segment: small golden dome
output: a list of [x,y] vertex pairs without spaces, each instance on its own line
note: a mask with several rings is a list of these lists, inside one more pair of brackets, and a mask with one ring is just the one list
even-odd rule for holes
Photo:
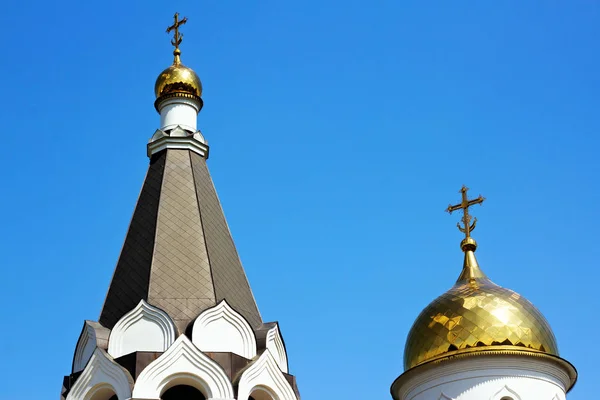
[[[179,54],[175,54],[175,60],[173,64],[162,72],[158,77],[155,84],[155,92],[156,98],[171,94],[191,95],[197,97],[201,97],[202,93],[202,84],[197,74],[192,69],[185,66],[179,61]],[[178,48],[175,52],[179,52]]]
[[454,286],[431,303],[419,314],[409,333],[404,350],[404,365],[406,370],[428,361],[462,353],[491,349],[495,346],[510,347],[516,350],[526,350],[558,356],[558,350],[555,337],[547,321],[534,305],[519,294],[495,284],[480,270],[474,255],[477,243],[469,237],[462,242],[465,259],[462,273]]

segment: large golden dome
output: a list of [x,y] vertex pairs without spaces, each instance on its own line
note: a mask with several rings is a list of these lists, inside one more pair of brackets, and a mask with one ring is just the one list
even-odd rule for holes
[[558,349],[554,335],[547,321],[534,305],[526,299],[513,291],[494,284],[480,269],[474,255],[477,243],[470,237],[462,242],[465,259],[462,272],[454,286],[431,303],[419,314],[410,331],[406,342],[404,356],[404,365],[407,370],[425,362],[453,355],[481,350],[488,351],[501,346],[503,350],[532,351],[558,356]]
[[174,63],[163,71],[158,77],[155,84],[155,92],[156,98],[167,95],[188,95],[200,98],[202,94],[202,84],[197,74],[192,69],[181,64],[179,57],[179,50],[176,49],[175,59]]

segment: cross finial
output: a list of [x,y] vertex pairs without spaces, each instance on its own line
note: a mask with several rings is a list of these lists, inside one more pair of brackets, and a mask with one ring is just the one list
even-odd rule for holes
[[179,31],[179,27],[187,22],[187,17],[185,17],[181,20],[179,20],[179,13],[176,12],[174,15],[174,24],[166,29],[167,34],[174,30],[174,36],[172,40],[171,39],[171,43],[175,48],[173,53],[175,57],[174,64],[180,64],[179,57],[181,53],[179,46],[182,42],[183,36]]
[[467,194],[469,188],[463,185],[460,191],[462,195],[462,199],[461,203],[454,205],[449,205],[446,211],[451,214],[454,210],[455,211],[462,209],[463,211],[463,215],[462,220],[464,227],[461,227],[460,223],[457,224],[458,229],[465,234],[466,239],[470,238],[470,233],[474,230],[476,226],[477,218],[474,218],[471,224],[471,216],[468,210],[470,206],[477,204],[481,204],[485,199],[481,195],[477,198],[469,201]]

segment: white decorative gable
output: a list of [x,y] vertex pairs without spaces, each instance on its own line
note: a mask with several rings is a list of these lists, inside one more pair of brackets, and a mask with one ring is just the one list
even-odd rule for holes
[[175,325],[167,314],[163,311],[150,305],[142,299],[139,304],[132,310],[121,318],[113,328],[110,337],[108,347],[108,353],[115,358],[137,351],[144,351],[163,352],[174,342],[176,335]]
[[218,364],[200,351],[185,335],[181,335],[165,353],[146,367],[138,377],[133,390],[133,397],[143,399],[160,399],[161,394],[170,388],[177,385],[188,385],[197,388],[209,399],[234,399],[233,388],[226,374]]
[[288,362],[286,350],[283,341],[278,325],[276,325],[267,332],[266,339],[266,348],[270,351],[282,372],[288,373]]
[[162,130],[157,130],[150,140],[147,147],[147,155],[150,157],[155,154],[166,149],[187,149],[195,152],[202,156],[207,158],[209,149],[207,142],[199,130],[189,130],[177,124],[174,128],[172,127]]
[[512,400],[521,400],[521,399],[516,392],[512,390],[505,385],[505,386],[493,395],[490,400],[503,400],[507,399]]
[[257,353],[256,344],[256,340],[254,332],[248,323],[241,315],[231,308],[224,299],[217,305],[203,312],[195,321],[193,325],[192,336],[192,342],[201,350],[205,352],[229,352],[237,354],[248,359],[254,358]]
[[248,399],[253,392],[258,391],[271,393],[273,398],[279,400],[298,400],[293,389],[281,371],[275,359],[269,350],[266,350],[254,363],[243,372],[240,378],[238,386],[238,399]]
[[131,398],[131,388],[133,384],[133,380],[130,374],[107,355],[105,351],[97,348],[93,353],[85,368],[71,389],[66,400],[94,400],[98,399],[102,400],[107,399],[116,394],[119,400],[125,400]]

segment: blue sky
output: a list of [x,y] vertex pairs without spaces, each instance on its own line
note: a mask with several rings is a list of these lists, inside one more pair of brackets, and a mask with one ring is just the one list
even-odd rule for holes
[[205,105],[198,122],[211,147],[210,169],[264,320],[279,320],[289,353],[291,372],[297,376],[303,399],[349,398],[367,392],[369,398],[389,399],[389,385],[402,371],[403,342],[415,317],[431,300],[452,286],[461,269],[460,234],[454,226],[460,216],[443,213],[447,205],[458,201],[462,183],[488,198],[483,206],[475,208],[479,262],[491,279],[524,295],[542,311],[554,329],[562,355],[577,367],[581,376],[569,399],[584,400],[596,393],[599,357],[598,280],[599,169],[600,3],[591,1],[504,1],[500,2],[396,1],[208,1],[50,2],[9,0],[3,3],[0,23],[6,33],[1,45],[3,159],[2,182],[2,324],[0,336],[2,399],[57,399],[63,374],[69,373],[74,347],[84,319],[97,319],[147,167],[145,144],[160,122],[152,103],[155,76],[172,62],[169,38],[164,32],[175,10],[188,17],[181,60],[196,70],[203,81]]

